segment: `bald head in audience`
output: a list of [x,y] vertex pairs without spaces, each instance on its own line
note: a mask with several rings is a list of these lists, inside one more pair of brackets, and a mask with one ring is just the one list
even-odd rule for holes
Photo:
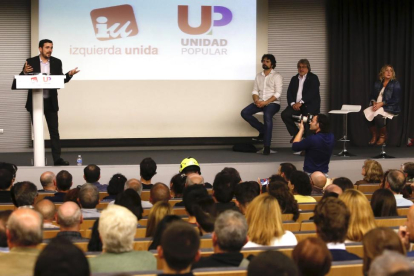
[[334,184],[332,184],[328,185],[325,189],[325,193],[335,193],[339,195],[342,194],[343,191],[342,190],[340,187]]
[[80,229],[80,224],[82,223],[83,219],[81,211],[79,207],[76,203],[69,201],[64,203],[58,208],[57,215],[56,214],[57,219],[56,220],[60,227],[60,231],[79,231]]
[[41,215],[37,212],[29,208],[22,208],[18,209],[11,214],[8,220],[6,233],[9,246],[10,249],[17,247],[35,247],[41,242],[43,237],[42,228],[42,220]]
[[129,189],[130,188],[134,190],[140,195],[141,195],[143,187],[142,188],[142,184],[138,179],[132,178],[133,179],[129,179],[125,184],[125,190]]
[[44,224],[45,223],[51,223],[55,219],[56,209],[55,204],[49,200],[45,199],[44,199],[40,201],[39,201],[34,207],[36,211],[37,211],[42,215]]
[[168,202],[171,196],[170,193],[168,186],[162,183],[158,182],[159,183],[154,184],[150,192],[150,198],[149,200],[153,205],[159,201]]
[[40,177],[40,182],[42,186],[44,191],[51,191],[55,192],[56,190],[55,181],[56,181],[55,177],[56,177],[54,173],[50,171],[45,171],[47,172],[42,173]]
[[319,194],[323,193],[323,189],[326,183],[327,179],[324,173],[323,173],[319,171],[314,171],[316,172],[312,173],[310,179],[311,179],[312,189],[312,194]]
[[192,173],[188,175],[187,176],[185,187],[186,185],[186,187],[197,184],[203,184],[204,186],[204,180],[203,176],[200,175],[196,173]]

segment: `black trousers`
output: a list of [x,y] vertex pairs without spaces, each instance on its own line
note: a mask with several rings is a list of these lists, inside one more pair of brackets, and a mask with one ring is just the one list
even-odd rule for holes
[[[294,110],[292,106],[287,106],[285,110],[281,113],[281,117],[286,126],[287,129],[290,135],[294,137],[296,136],[299,130],[295,123],[295,121],[292,116],[293,115],[300,115],[302,114],[307,115],[306,110]],[[304,124],[305,128],[305,129],[304,133],[306,138],[311,135],[310,127],[309,122],[308,122]]]
[[375,126],[378,128],[381,128],[386,126],[386,123],[384,117],[382,115],[378,115],[370,122],[371,121],[367,121],[370,127]]
[[[45,117],[48,127],[51,143],[51,147],[53,160],[55,162],[59,159],[61,158],[61,148],[59,131],[58,126],[59,128],[58,119],[58,112],[54,110],[53,109],[51,102],[49,99],[44,99],[44,113]],[[33,122],[33,114],[31,110],[30,113],[32,124]]]

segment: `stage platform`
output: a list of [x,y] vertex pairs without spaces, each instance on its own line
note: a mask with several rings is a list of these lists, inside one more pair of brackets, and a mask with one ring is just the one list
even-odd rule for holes
[[[231,147],[225,146],[204,147],[190,146],[192,147],[122,148],[77,148],[63,149],[62,157],[73,165],[65,167],[48,166],[39,168],[32,166],[33,153],[31,151],[25,152],[14,152],[0,153],[0,161],[15,163],[19,168],[16,181],[30,180],[40,187],[39,177],[42,172],[49,170],[56,173],[63,169],[68,170],[73,176],[75,186],[83,184],[83,166],[76,166],[77,155],[82,155],[83,165],[92,164],[98,164],[101,168],[101,183],[107,183],[112,175],[116,173],[122,173],[128,178],[139,178],[139,164],[144,157],[152,157],[158,165],[157,175],[153,179],[153,183],[158,182],[168,183],[171,177],[178,172],[181,160],[189,156],[196,158],[200,164],[202,174],[206,181],[213,183],[215,174],[225,167],[234,167],[239,171],[243,180],[255,180],[267,177],[277,172],[279,164],[283,162],[290,162],[302,170],[304,157],[294,154],[290,148],[275,148],[277,153],[266,156],[254,153],[242,153],[232,151]],[[352,157],[342,157],[332,156],[329,175],[333,177],[345,176],[354,181],[361,180],[361,167],[364,160],[379,154],[381,147],[370,147],[349,147],[348,151],[357,155]],[[414,147],[386,147],[387,154],[397,157],[393,159],[378,159],[384,169],[400,168],[402,163],[414,160]],[[46,155],[49,165],[53,162],[48,149]],[[341,151],[340,146],[334,150],[335,154]]]

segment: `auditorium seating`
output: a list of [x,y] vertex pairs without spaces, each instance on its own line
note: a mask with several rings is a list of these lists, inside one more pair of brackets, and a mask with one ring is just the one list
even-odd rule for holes
[[380,188],[380,183],[375,183],[371,184],[362,184],[356,185],[356,188],[363,193],[372,193],[376,191],[376,190]]

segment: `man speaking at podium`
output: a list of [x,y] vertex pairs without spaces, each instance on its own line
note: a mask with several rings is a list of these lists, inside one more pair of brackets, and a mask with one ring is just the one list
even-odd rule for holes
[[[61,151],[60,138],[58,126],[58,112],[59,108],[58,103],[57,89],[43,89],[44,109],[44,113],[47,123],[51,141],[51,147],[53,159],[56,166],[63,165],[69,165],[69,162],[61,158]],[[50,75],[63,75],[61,60],[51,56],[53,49],[53,41],[46,39],[44,39],[39,42],[39,56],[37,56],[27,59],[22,71],[20,75],[35,73],[34,74],[40,73]],[[32,90],[29,89],[25,108],[30,112],[32,120],[33,122],[32,103]],[[66,83],[71,80],[72,77],[80,71],[76,68],[66,73],[66,79],[63,81]]]

